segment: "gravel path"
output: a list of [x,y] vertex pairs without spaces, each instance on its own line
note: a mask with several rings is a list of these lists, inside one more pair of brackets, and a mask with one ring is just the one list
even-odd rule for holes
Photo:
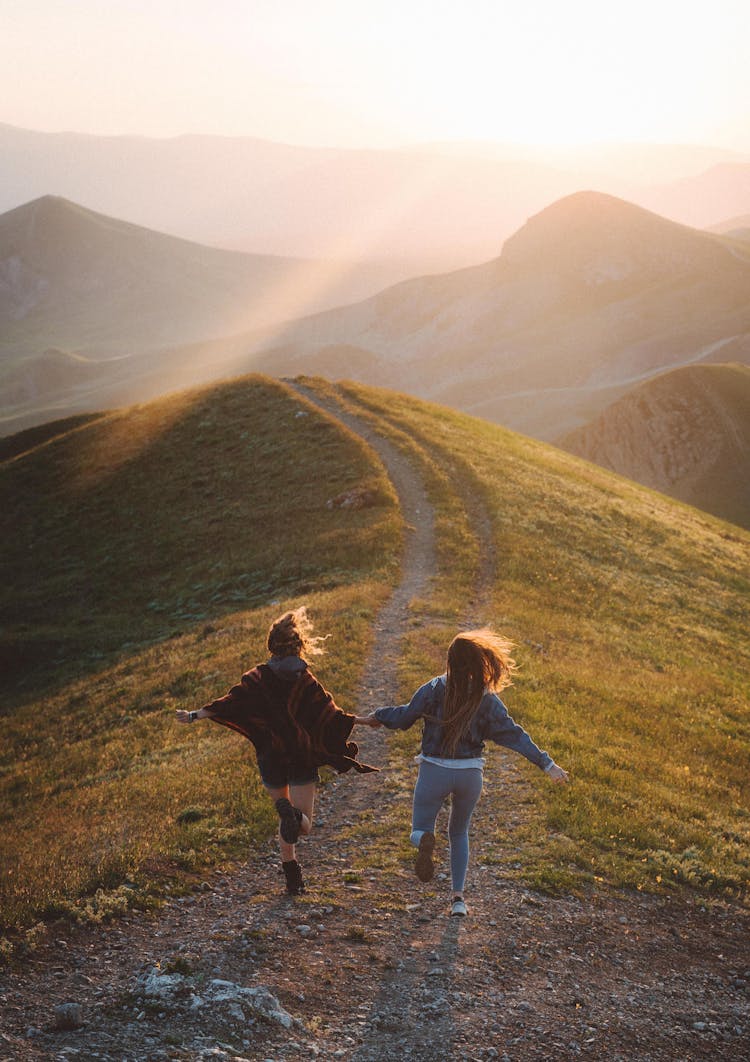
[[[315,833],[301,848],[311,890],[299,901],[283,896],[275,842],[230,874],[214,874],[192,895],[172,901],[154,916],[131,915],[109,926],[63,930],[0,980],[0,1059],[100,1059],[113,1062],[171,1059],[326,1060],[533,1060],[584,1058],[626,1062],[750,1059],[750,920],[746,909],[718,902],[700,905],[637,895],[551,898],[526,890],[485,857],[493,830],[511,827],[520,814],[525,782],[516,770],[490,777],[474,820],[467,920],[447,915],[448,881],[441,875],[426,888],[407,870],[369,866],[361,859],[375,843],[387,843],[394,792],[387,774],[341,778],[320,790]],[[388,468],[410,526],[400,584],[376,621],[376,642],[362,681],[361,708],[395,699],[395,665],[412,598],[426,594],[434,568],[433,514],[420,479],[403,456],[364,423],[340,413],[340,418],[374,445]],[[68,1002],[78,1005],[83,1026],[70,1030],[52,1029],[54,1006]],[[359,731],[365,760],[385,763],[382,731]],[[485,567],[472,610],[479,613],[489,569]],[[254,998],[245,990],[265,986],[270,995]]]
[[[397,696],[396,664],[412,600],[426,595],[435,569],[435,547],[434,512],[421,479],[409,462],[392,442],[375,432],[367,421],[339,408],[336,402],[323,398],[299,383],[290,384],[308,401],[335,418],[364,439],[378,454],[397,493],[401,510],[408,529],[403,556],[400,581],[378,616],[375,625],[375,639],[369,659],[366,663],[356,701],[364,709],[394,702]],[[356,738],[366,761],[380,766],[385,761],[383,738],[376,732],[363,728],[357,731]]]

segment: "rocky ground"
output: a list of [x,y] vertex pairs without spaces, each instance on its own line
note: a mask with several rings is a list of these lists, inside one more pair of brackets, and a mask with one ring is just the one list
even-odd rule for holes
[[[438,876],[425,887],[407,870],[361,869],[360,854],[375,841],[393,795],[385,774],[340,778],[320,789],[314,835],[299,847],[309,887],[306,896],[292,900],[284,892],[274,843],[229,873],[217,873],[153,915],[133,914],[104,927],[56,928],[31,956],[0,973],[0,1060],[55,1059],[143,1062],[156,1059],[297,1060],[528,1060],[581,1058],[647,1062],[750,1059],[750,916],[741,906],[625,894],[553,898],[527,891],[488,858],[494,800],[481,801],[474,820],[467,919],[450,918],[442,847],[438,849]],[[394,663],[412,599],[423,593],[434,567],[432,513],[419,478],[390,445],[377,443],[398,490],[411,531],[401,584],[377,621],[377,640],[362,682],[361,705],[385,704],[395,696]],[[524,784],[510,762],[503,776],[490,780],[514,816]],[[383,731],[366,731],[361,741],[364,760],[385,764]],[[365,435],[370,430],[349,419]]]

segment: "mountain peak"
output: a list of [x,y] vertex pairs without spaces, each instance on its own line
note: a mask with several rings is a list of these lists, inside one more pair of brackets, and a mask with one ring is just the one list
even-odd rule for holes
[[589,190],[577,192],[558,200],[528,220],[526,224],[505,243],[500,263],[517,271],[538,270],[574,275],[591,284],[622,280],[634,272],[661,272],[666,269],[683,271],[692,269],[698,262],[705,268],[707,256],[725,259],[727,253],[713,236],[668,220],[634,204],[607,194]]
[[61,196],[50,194],[46,194],[21,205],[2,216],[8,218],[38,215],[40,213],[50,216],[65,214],[70,212],[81,213],[89,213],[85,208]]
[[83,233],[103,226],[110,227],[119,225],[124,229],[129,226],[94,212],[61,196],[47,194],[23,204],[0,216],[0,250],[15,244],[20,254],[32,247],[48,249],[51,243],[64,244],[77,243]]

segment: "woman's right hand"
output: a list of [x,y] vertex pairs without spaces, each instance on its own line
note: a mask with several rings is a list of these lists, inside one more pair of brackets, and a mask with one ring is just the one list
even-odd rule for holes
[[552,781],[557,784],[565,784],[569,781],[567,772],[556,764],[552,764],[546,772]]
[[374,714],[374,713],[366,716],[355,716],[355,722],[356,724],[368,726],[372,728],[378,728],[384,725],[377,719]]

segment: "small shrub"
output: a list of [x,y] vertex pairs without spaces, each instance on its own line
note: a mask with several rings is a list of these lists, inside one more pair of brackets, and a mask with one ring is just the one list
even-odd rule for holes
[[182,825],[194,823],[200,821],[208,816],[210,812],[203,808],[199,807],[187,807],[177,814],[176,819],[178,824]]
[[355,943],[368,944],[374,943],[373,941],[364,928],[352,926],[348,929],[346,935],[347,939]]

